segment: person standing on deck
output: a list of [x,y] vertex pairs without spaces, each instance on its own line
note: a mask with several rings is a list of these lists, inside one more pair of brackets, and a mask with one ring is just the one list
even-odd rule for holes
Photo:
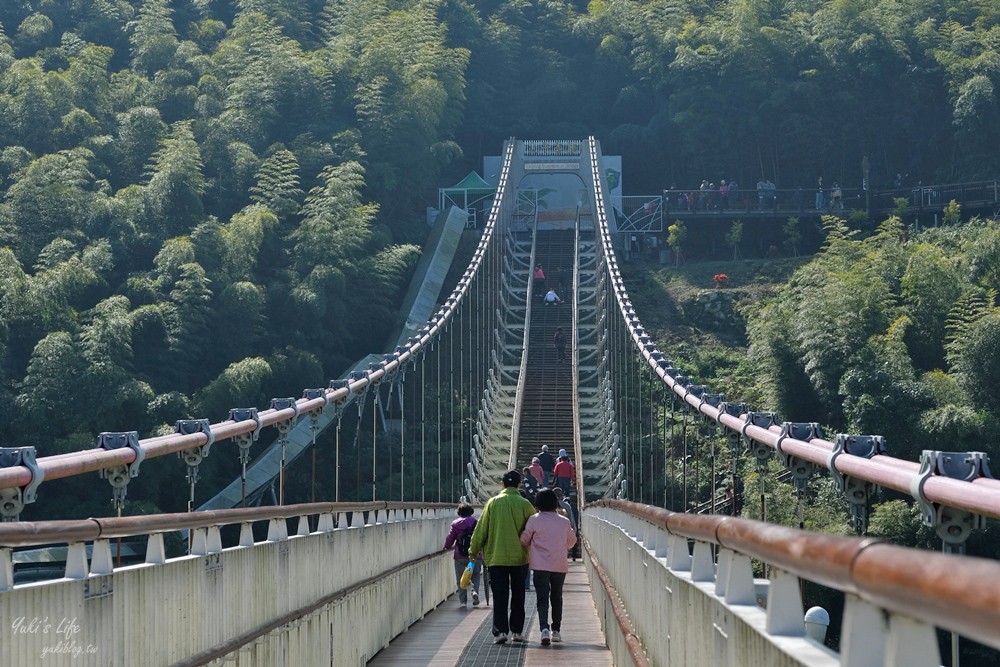
[[561,455],[559,461],[556,465],[554,470],[555,478],[555,483],[557,487],[562,489],[565,495],[569,495],[570,490],[575,474],[575,470],[567,455]]
[[548,445],[542,445],[541,451],[536,457],[539,461],[542,468],[545,473],[544,486],[550,486],[553,482],[553,473],[556,461],[552,455],[548,450]]
[[535,514],[535,507],[518,493],[518,488],[521,483],[521,473],[516,470],[510,470],[503,475],[501,492],[487,501],[471,539],[469,553],[478,553],[482,549],[490,580],[490,587],[494,597],[493,630],[494,642],[498,644],[506,643],[509,637],[516,642],[523,641],[525,614],[525,592],[524,583],[529,573],[527,551],[520,541],[520,535],[528,519]]
[[[561,642],[561,627],[564,585],[568,568],[566,552],[576,544],[577,538],[569,520],[558,513],[558,503],[556,495],[552,489],[542,489],[536,499],[537,514],[529,518],[520,538],[521,543],[529,549],[529,565],[533,572],[537,596],[537,607],[542,646],[552,642]],[[551,630],[549,626],[549,609],[551,599]]]
[[540,297],[544,296],[545,278],[544,272],[540,263],[537,263],[535,267],[533,275],[533,292],[536,296]]

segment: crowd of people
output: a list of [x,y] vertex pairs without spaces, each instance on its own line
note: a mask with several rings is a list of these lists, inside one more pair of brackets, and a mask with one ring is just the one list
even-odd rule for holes
[[[777,210],[779,206],[778,190],[776,184],[767,177],[760,177],[754,190],[746,189],[740,190],[735,178],[721,179],[718,184],[703,179],[697,190],[681,190],[673,183],[665,193],[665,204],[667,209],[696,212],[701,211],[721,211],[726,209],[759,210]],[[843,210],[844,206],[843,192],[837,181],[824,188],[822,176],[817,180],[817,187],[813,203],[816,210]],[[807,193],[799,187],[790,192],[791,202],[786,193],[784,203],[804,212],[808,203],[806,199]]]
[[541,645],[561,642],[563,591],[571,555],[575,561],[578,523],[574,507],[568,499],[575,482],[575,470],[565,448],[554,457],[545,445],[524,471],[508,470],[501,478],[501,491],[487,501],[478,520],[471,505],[462,502],[458,507],[458,518],[452,523],[444,544],[446,549],[452,549],[460,609],[469,608],[470,591],[472,607],[480,605],[480,587],[484,565],[493,607],[493,633],[495,643],[524,642],[526,592],[534,582]]

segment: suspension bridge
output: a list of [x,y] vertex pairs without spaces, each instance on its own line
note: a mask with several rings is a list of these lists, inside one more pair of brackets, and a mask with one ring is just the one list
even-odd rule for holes
[[[1000,650],[1000,563],[964,555],[965,541],[987,520],[1000,518],[1000,487],[984,454],[925,451],[919,463],[895,459],[880,434],[825,434],[817,423],[790,422],[697,385],[656,348],[630,301],[616,258],[618,226],[599,143],[591,140],[505,142],[494,195],[466,269],[447,277],[468,212],[444,211],[391,352],[370,355],[326,387],[304,389],[302,397],[275,397],[267,408],[234,407],[224,421],[179,420],[174,434],[141,439],[136,432],[103,432],[92,449],[38,458],[32,447],[0,449],[0,665],[421,665],[823,665],[916,667],[958,663],[959,647],[974,642]],[[572,498],[579,516],[582,559],[571,564],[562,643],[540,647],[529,594],[526,643],[493,645],[488,604],[458,610],[451,551],[441,548],[459,497],[478,505],[496,493],[505,470],[526,467],[542,444],[567,450],[576,464]],[[793,485],[800,503],[818,474],[830,475],[848,501],[857,536],[819,534],[734,516],[739,497],[733,460],[755,462],[763,479],[773,458],[783,465],[779,480]],[[866,537],[870,500],[879,487],[912,496],[944,545],[942,554],[899,547]],[[115,516],[82,520],[19,521],[27,504],[45,502],[46,486],[80,474],[107,479]],[[123,511],[130,486],[142,483],[141,469],[170,454],[182,457],[191,512],[127,517]],[[333,467],[313,472],[308,503],[290,503],[287,468],[316,450],[317,439],[334,449]],[[198,470],[208,455],[239,457],[240,478],[198,506]],[[575,194],[574,204],[553,216],[532,177],[553,174]],[[532,271],[541,263],[560,284],[562,303],[546,306]],[[28,555],[44,547],[60,567],[55,576],[31,578]],[[842,606],[826,618],[810,604],[817,587],[837,592]],[[558,326],[569,335],[565,362],[551,343]],[[345,489],[369,488],[371,499],[344,501]],[[679,490],[663,481],[680,470],[685,483]],[[185,534],[183,553],[173,553],[171,536]],[[353,452],[353,471],[341,466],[341,450]],[[716,485],[728,475],[729,492]]]

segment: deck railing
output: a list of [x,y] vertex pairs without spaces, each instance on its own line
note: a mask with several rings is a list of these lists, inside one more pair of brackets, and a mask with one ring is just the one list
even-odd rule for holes
[[[336,664],[361,665],[455,590],[451,553],[440,549],[454,512],[452,504],[382,503],[327,503],[120,518],[0,524],[0,665],[203,665],[219,659],[235,665],[326,664],[336,655]],[[69,551],[64,579],[14,585],[10,547],[68,543]],[[147,536],[146,563],[114,567],[112,539]],[[164,532],[192,530],[192,554],[169,559],[164,548]],[[238,542],[224,548],[222,527],[240,525]],[[252,523],[267,521],[267,539],[255,541]],[[297,519],[296,534],[289,536],[286,520]],[[361,622],[376,610],[377,622]]]
[[[740,665],[748,667],[778,665],[883,665],[895,667],[936,667],[941,664],[936,627],[1000,649],[1000,562],[903,548],[873,539],[812,533],[745,519],[685,514],[619,500],[603,500],[587,506],[582,523],[588,560],[601,566],[590,568],[594,593],[617,664],[639,664],[630,648],[638,641],[650,665]],[[842,591],[847,596],[838,652],[809,637],[805,629],[801,579]],[[613,612],[617,603],[627,615],[627,622],[613,624],[606,619],[623,617]],[[606,588],[596,576],[597,570],[608,580]],[[768,573],[768,578],[754,578],[755,565],[759,574]]]

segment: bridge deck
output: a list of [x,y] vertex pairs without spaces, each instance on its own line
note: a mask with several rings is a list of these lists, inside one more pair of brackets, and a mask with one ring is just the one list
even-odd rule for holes
[[613,662],[600,625],[583,564],[575,561],[570,567],[564,591],[564,608],[562,628],[563,643],[542,647],[535,612],[535,597],[532,590],[526,597],[526,642],[494,645],[492,635],[492,607],[485,604],[466,610],[460,609],[454,596],[407,630],[368,663],[369,667],[391,667],[397,665],[412,667],[430,666],[439,667],[489,667],[512,666],[539,667],[543,665],[564,664],[576,667],[611,667]]

